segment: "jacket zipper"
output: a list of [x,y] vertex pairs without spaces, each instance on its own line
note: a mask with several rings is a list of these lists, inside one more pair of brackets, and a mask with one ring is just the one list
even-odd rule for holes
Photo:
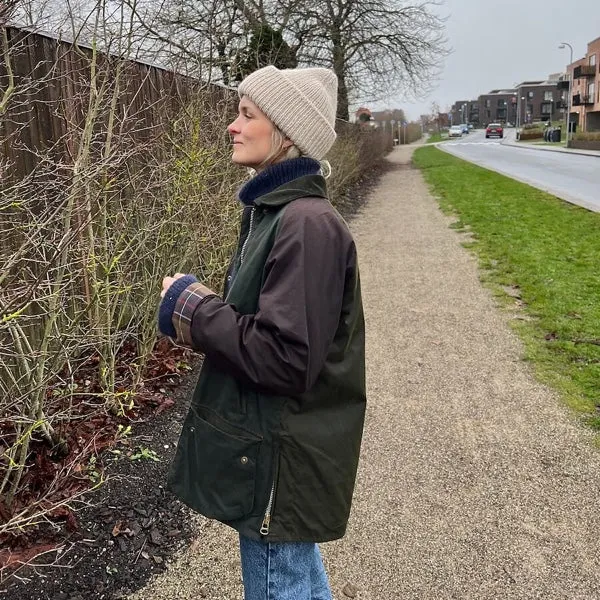
[[251,210],[250,220],[248,233],[242,247],[240,254],[240,265],[243,264],[244,259],[247,247],[250,237],[252,233],[254,222],[254,218],[256,207],[253,207]]
[[274,459],[274,467],[273,478],[268,503],[264,515],[260,530],[260,534],[263,536],[268,536],[270,529],[270,524],[272,516],[279,471],[279,457],[278,444],[274,449],[273,453]]
[[270,527],[271,515],[273,504],[275,489],[275,480],[274,478],[271,489],[268,503],[263,520],[260,530],[260,534],[264,536],[268,535]]

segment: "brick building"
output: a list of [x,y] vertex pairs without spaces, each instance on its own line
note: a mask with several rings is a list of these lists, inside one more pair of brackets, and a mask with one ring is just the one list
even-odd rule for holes
[[516,121],[520,124],[544,121],[563,121],[566,117],[566,109],[567,95],[565,91],[559,88],[559,74],[549,76],[548,80],[525,81],[516,86],[516,96],[514,102],[516,102]]
[[600,57],[600,37],[589,43],[586,55],[582,58],[567,66],[567,70],[573,81],[571,100],[572,105],[570,115],[570,120],[577,124],[577,129],[583,131],[600,131],[600,75],[599,71]]
[[472,123],[475,127],[479,126],[479,104],[477,100],[460,100],[453,104],[449,113],[449,116],[451,120],[451,124],[455,125],[463,123]]
[[479,115],[479,119],[480,125],[485,127],[490,123],[510,123],[515,124],[517,116],[517,90],[516,89],[501,89],[493,90],[486,94],[480,95],[478,99]]

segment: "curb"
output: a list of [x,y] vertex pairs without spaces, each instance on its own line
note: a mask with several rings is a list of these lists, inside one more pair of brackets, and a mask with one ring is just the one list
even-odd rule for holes
[[533,150],[538,150],[552,152],[558,152],[566,154],[577,155],[592,157],[596,158],[600,158],[600,152],[584,151],[576,149],[557,148],[553,148],[540,146],[539,147],[531,144],[523,144],[516,142],[506,140],[501,142],[502,145],[505,145]]

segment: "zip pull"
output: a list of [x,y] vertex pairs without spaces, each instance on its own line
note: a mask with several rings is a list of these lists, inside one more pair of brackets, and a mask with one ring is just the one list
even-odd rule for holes
[[267,536],[269,532],[270,524],[270,514],[265,514],[265,516],[260,530],[260,534],[264,536]]
[[273,482],[268,503],[263,520],[260,530],[260,534],[264,536],[268,535],[270,527],[271,515],[275,489],[275,480]]

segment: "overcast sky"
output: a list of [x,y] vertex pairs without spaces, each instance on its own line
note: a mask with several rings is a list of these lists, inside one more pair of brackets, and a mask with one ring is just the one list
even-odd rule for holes
[[523,80],[545,79],[550,73],[564,71],[570,59],[569,49],[559,50],[558,45],[563,41],[573,45],[574,60],[582,57],[587,51],[587,43],[600,37],[600,0],[446,0],[439,11],[447,17],[446,32],[452,52],[445,60],[444,68],[436,89],[428,96],[414,103],[399,99],[390,99],[383,104],[404,108],[410,120],[417,120],[420,114],[431,113],[431,102],[437,101],[443,111],[457,100],[472,99],[495,88],[510,87]]

